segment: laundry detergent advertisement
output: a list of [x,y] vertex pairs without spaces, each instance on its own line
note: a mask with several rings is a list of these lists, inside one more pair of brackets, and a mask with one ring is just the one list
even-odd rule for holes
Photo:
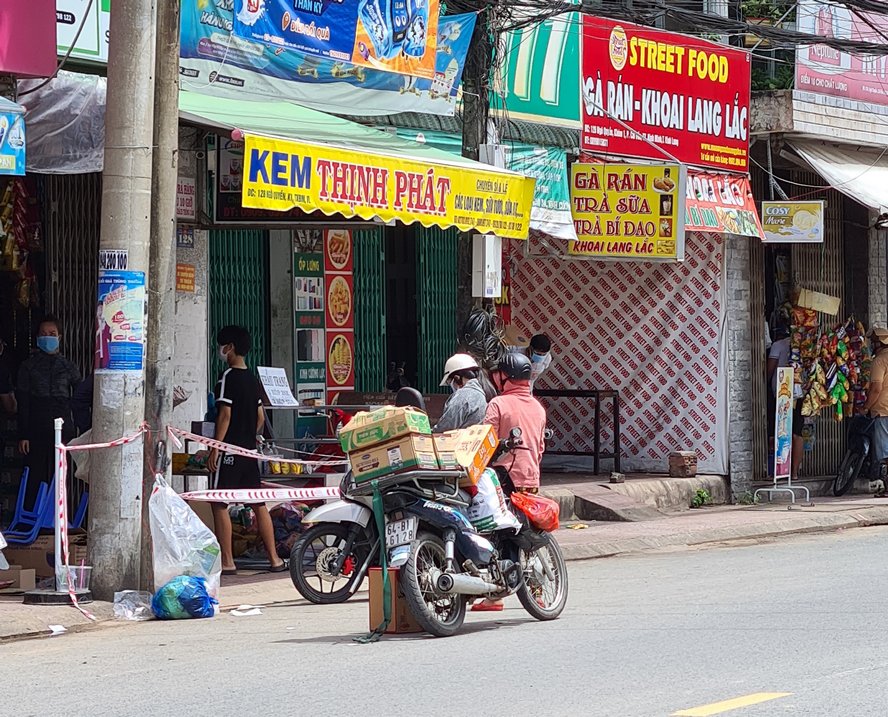
[[146,292],[145,276],[144,272],[103,270],[99,272],[96,328],[95,371],[142,371],[144,367]]
[[[422,60],[432,69],[418,74],[398,74],[406,67],[412,67],[402,52],[397,62],[375,63],[358,52],[359,63],[355,63],[351,47],[343,57],[319,54],[240,35],[235,31],[235,6],[243,0],[181,0],[180,85],[186,90],[242,99],[247,95],[291,101],[323,111],[359,116],[375,116],[408,111],[452,116],[466,56],[476,21],[475,13],[437,17],[436,9],[435,44],[427,47]],[[341,11],[348,4],[357,34],[356,3],[320,2],[330,6],[327,12]]]
[[697,38],[587,15],[583,18],[582,55],[582,115],[581,150],[624,157],[641,157],[662,161],[669,159],[688,164],[738,172],[748,171],[751,68],[750,53]]
[[571,202],[577,240],[569,242],[569,253],[601,259],[665,260],[680,261],[684,260],[685,168],[677,164],[642,165],[576,163],[571,168]]

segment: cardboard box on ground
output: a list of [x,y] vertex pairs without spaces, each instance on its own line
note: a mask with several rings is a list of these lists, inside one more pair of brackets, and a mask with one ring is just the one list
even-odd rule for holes
[[20,566],[11,564],[9,570],[0,570],[0,585],[8,581],[12,581],[11,588],[17,590],[33,590],[36,586],[36,571],[32,568],[24,568]]
[[[27,546],[11,545],[4,549],[4,554],[11,566],[18,566],[22,568],[34,570],[38,579],[53,577],[55,573],[54,535],[40,535],[32,544]],[[69,565],[76,566],[86,561],[87,545],[87,537],[85,532],[73,533],[69,534]]]
[[[391,586],[392,601],[391,606],[391,620],[385,633],[397,634],[422,632],[411,613],[399,583],[400,572],[398,568],[389,568],[389,578]],[[374,567],[369,569],[369,625],[372,632],[382,623],[384,616],[384,610],[382,568]]]

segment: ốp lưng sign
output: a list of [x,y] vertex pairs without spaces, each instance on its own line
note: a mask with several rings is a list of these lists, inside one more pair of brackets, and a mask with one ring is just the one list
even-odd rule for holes
[[569,253],[602,259],[664,260],[681,261],[684,257],[684,234],[686,170],[681,164],[657,164],[645,165],[576,163],[571,169],[571,204],[577,240],[569,242]]
[[644,157],[661,161],[673,158],[679,162],[746,173],[748,166],[751,65],[749,53],[697,38],[586,15],[583,19],[581,90],[582,98],[581,150],[624,157]]

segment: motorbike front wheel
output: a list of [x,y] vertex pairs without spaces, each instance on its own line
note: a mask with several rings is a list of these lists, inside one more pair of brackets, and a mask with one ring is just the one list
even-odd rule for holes
[[866,457],[863,453],[856,451],[847,452],[837,473],[833,486],[833,493],[835,497],[843,496],[852,486],[856,480],[864,463]]
[[428,533],[421,533],[411,545],[410,556],[400,573],[403,591],[411,612],[421,628],[435,637],[447,637],[456,633],[464,623],[466,612],[466,598],[457,594],[441,595],[434,589],[429,572],[434,567],[443,572],[446,568],[445,547],[441,539]]
[[362,566],[372,547],[366,534],[359,536],[345,560],[341,572],[335,576],[331,568],[347,544],[349,526],[335,523],[321,523],[311,528],[301,536],[292,549],[289,563],[291,578],[298,592],[306,599],[315,604],[336,604],[348,600],[356,590]]
[[517,596],[525,610],[537,620],[546,621],[558,618],[566,605],[568,593],[568,578],[566,566],[560,547],[552,535],[547,534],[545,544],[530,553],[520,552],[520,560],[523,574],[521,584],[517,592]]

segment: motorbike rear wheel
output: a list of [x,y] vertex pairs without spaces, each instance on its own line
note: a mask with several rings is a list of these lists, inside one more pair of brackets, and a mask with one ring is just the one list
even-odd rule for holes
[[545,621],[557,619],[566,605],[568,593],[568,578],[565,560],[556,539],[550,534],[546,534],[546,544],[529,553],[520,552],[520,561],[523,573],[521,584],[517,592],[517,597],[527,612],[537,620]]
[[401,570],[402,588],[410,610],[420,627],[431,635],[438,637],[452,636],[461,628],[466,616],[466,597],[456,594],[442,595],[437,592],[431,582],[429,571],[433,566],[444,572],[446,567],[445,546],[441,539],[429,533],[420,533],[411,546],[409,558]]
[[369,548],[368,541],[359,537],[341,573],[335,576],[330,572],[329,567],[342,551],[347,541],[349,529],[346,525],[334,523],[321,523],[307,530],[295,544],[291,552],[289,565],[291,578],[298,592],[306,599],[315,604],[335,604],[347,601],[356,591],[360,568],[366,559]]
[[865,455],[857,451],[848,451],[845,456],[837,473],[833,486],[833,494],[837,497],[844,495],[852,486],[856,480],[866,459]]

